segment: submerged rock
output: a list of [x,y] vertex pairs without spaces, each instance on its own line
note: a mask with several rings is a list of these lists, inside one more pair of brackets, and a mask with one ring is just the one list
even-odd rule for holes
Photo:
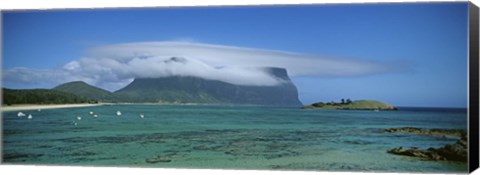
[[437,160],[435,161],[442,160],[448,160],[438,154],[433,148],[429,148],[428,150],[421,150],[417,148],[414,147],[414,148],[407,149],[400,147],[396,148],[393,148],[393,149],[386,151],[391,154],[402,155],[407,156],[416,157],[427,160]]
[[208,150],[212,149],[206,146],[200,145],[202,146],[195,146],[191,149],[196,150]]
[[466,132],[464,130],[458,129],[424,129],[412,127],[403,127],[401,128],[389,128],[385,129],[385,131],[390,133],[399,132],[416,134],[421,135],[441,136],[451,135],[452,136],[457,136],[461,137],[466,136]]
[[3,161],[23,161],[27,160],[36,159],[42,156],[43,156],[43,154],[39,154],[25,153],[20,153],[14,152],[16,153],[8,153],[3,155]]
[[164,162],[169,162],[173,161],[171,159],[159,156],[152,158],[148,158],[144,160],[148,163],[156,163],[162,162],[166,163]]
[[175,159],[179,157],[185,156],[185,154],[183,153],[177,152],[172,150],[172,153],[170,150],[166,150],[168,151],[163,152],[167,154],[159,155],[155,156],[157,157],[149,158],[148,158],[144,160],[148,163],[166,163],[171,162]]

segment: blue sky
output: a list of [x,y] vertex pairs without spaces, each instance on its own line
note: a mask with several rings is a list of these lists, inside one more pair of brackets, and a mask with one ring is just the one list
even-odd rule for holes
[[[106,57],[91,50],[124,43],[159,42],[179,42],[196,43],[203,48],[207,45],[213,45],[220,49],[226,47],[248,48],[246,55],[259,54],[252,49],[309,55],[308,59],[342,60],[351,64],[344,66],[337,64],[331,73],[321,71],[299,72],[300,66],[288,69],[292,79],[299,91],[300,99],[305,105],[317,101],[338,101],[342,98],[361,99],[374,99],[387,102],[397,106],[467,107],[467,2],[453,3],[373,4],[298,6],[287,6],[168,8],[162,8],[55,11],[12,11],[3,13],[3,67],[4,77],[3,86],[13,88],[50,88],[59,83],[53,74],[61,74],[66,65],[86,57],[95,58]],[[364,72],[348,72],[357,65],[366,66],[362,63],[371,63],[375,66],[386,66],[388,70],[371,70]],[[21,80],[21,76],[30,76],[37,73],[41,78]],[[23,66],[24,75],[14,71]],[[228,59],[213,65],[228,64]],[[323,65],[319,62],[318,69],[330,68]],[[68,72],[73,76],[86,73]],[[297,62],[291,55],[286,60]],[[265,59],[275,63],[275,59],[270,57]],[[233,63],[242,63],[240,58]]]

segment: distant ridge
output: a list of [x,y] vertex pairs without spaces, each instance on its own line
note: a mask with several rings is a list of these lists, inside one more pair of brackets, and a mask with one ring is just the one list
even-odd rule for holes
[[110,102],[118,100],[118,99],[115,94],[112,93],[108,91],[88,84],[82,81],[73,81],[75,82],[70,82],[62,84],[53,88],[53,90],[54,90],[71,93],[77,95],[90,99],[106,102]]

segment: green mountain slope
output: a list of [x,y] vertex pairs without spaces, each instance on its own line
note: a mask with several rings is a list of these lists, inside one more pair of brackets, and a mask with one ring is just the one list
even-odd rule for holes
[[272,74],[278,78],[283,79],[285,83],[274,86],[247,86],[237,85],[215,80],[210,80],[194,77],[175,76],[160,78],[138,78],[124,88],[115,92],[121,99],[133,102],[158,102],[181,103],[205,103],[238,104],[266,105],[283,106],[302,106],[298,98],[298,93],[296,88],[290,80],[285,69],[279,68],[267,68]]
[[119,100],[114,94],[108,91],[88,84],[82,81],[75,81],[73,82],[65,83],[55,87],[52,89],[54,90],[71,93],[77,95],[85,97],[89,99],[91,99],[104,102],[110,102]]
[[[267,86],[252,86],[238,85],[216,80],[209,80],[197,77],[189,76],[174,76],[159,78],[137,78],[131,83],[125,87],[113,93],[103,89],[93,86],[81,81],[70,82],[54,87],[51,92],[60,92],[72,94],[82,97],[85,99],[101,102],[133,102],[142,103],[146,102],[159,103],[194,103],[217,104],[231,104],[254,105],[289,106],[300,106],[302,105],[298,98],[298,93],[295,85],[291,82],[286,70],[282,68],[267,67],[263,69],[283,83],[277,85]],[[178,62],[178,59],[171,59]]]

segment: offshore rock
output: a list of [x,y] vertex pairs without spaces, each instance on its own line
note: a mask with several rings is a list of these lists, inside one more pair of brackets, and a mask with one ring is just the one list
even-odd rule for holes
[[439,161],[443,160],[454,161],[467,162],[468,158],[468,154],[467,137],[465,131],[461,130],[441,129],[437,129],[425,130],[417,128],[391,128],[385,130],[388,132],[405,132],[424,135],[430,135],[434,136],[443,135],[460,135],[461,137],[456,143],[452,144],[448,144],[440,148],[429,148],[425,150],[422,150],[414,147],[407,149],[400,147],[391,149],[386,152],[388,153],[398,155],[410,156],[420,158],[424,160],[428,160]]

